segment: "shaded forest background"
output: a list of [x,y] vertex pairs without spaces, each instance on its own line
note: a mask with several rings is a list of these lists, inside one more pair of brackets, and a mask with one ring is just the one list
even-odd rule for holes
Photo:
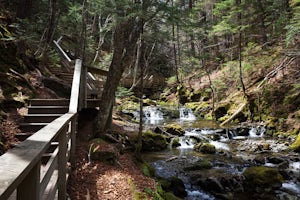
[[[107,92],[101,100],[109,109],[115,92],[118,97],[123,97],[133,93],[138,96],[145,95],[149,98],[160,101],[185,105],[192,108],[198,116],[207,119],[215,119],[221,122],[228,120],[246,101],[246,108],[232,120],[236,122],[264,122],[276,135],[280,132],[286,135],[299,133],[300,106],[300,59],[300,0],[294,0],[250,0],[185,0],[120,0],[116,1],[106,0],[75,0],[71,1],[59,0],[15,0],[5,1],[1,0],[0,5],[0,104],[2,125],[7,118],[8,107],[20,108],[25,106],[28,99],[36,97],[42,92],[43,78],[51,76],[47,66],[60,66],[63,61],[53,42],[62,36],[62,45],[71,59],[81,58],[86,65],[110,71],[114,83],[106,87]],[[11,138],[2,127],[0,131],[2,150],[9,147],[2,145]],[[143,92],[139,91],[142,82]],[[50,89],[46,87],[47,92],[51,93]],[[109,110],[101,112],[109,114]]]

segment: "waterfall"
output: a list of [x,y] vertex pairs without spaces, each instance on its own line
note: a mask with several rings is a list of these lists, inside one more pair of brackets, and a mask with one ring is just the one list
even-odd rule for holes
[[159,109],[159,108],[151,106],[147,106],[149,107],[144,107],[143,111],[144,113],[145,120],[149,122],[151,124],[156,124],[160,122],[165,118],[163,118],[163,114]]
[[195,142],[192,138],[188,137],[180,137],[179,140],[180,145],[179,148],[182,149],[189,149],[194,147],[194,144]]
[[266,130],[264,127],[258,126],[256,127],[252,127],[249,131],[249,137],[254,138],[259,137],[263,137],[264,134]]
[[196,120],[196,118],[191,109],[182,107],[180,109],[179,107],[180,116],[180,120],[184,120],[191,121]]

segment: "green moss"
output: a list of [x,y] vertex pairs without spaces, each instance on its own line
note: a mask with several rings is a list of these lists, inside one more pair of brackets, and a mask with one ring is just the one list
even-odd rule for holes
[[279,173],[277,169],[268,167],[260,166],[256,166],[254,167],[250,167],[244,171],[243,176],[244,174],[246,184],[249,186],[253,187],[254,186],[259,187],[263,187],[267,188],[275,186],[279,186],[280,188],[282,181],[283,183],[283,178],[281,174]]
[[179,100],[179,101],[181,104],[185,104],[185,103],[190,101],[190,97],[191,93],[184,85],[179,85],[177,88],[177,90],[176,95]]
[[180,113],[178,109],[177,110],[177,106],[171,106],[173,107],[167,106],[169,107],[161,107],[161,112],[164,113],[165,117],[166,115],[167,117],[173,119],[171,118],[175,119],[173,118],[178,118],[180,117]]
[[148,197],[147,193],[142,192],[138,190],[134,182],[131,178],[128,178],[128,183],[130,186],[133,193],[134,199],[135,200],[141,200],[148,199]]
[[184,170],[189,171],[193,171],[206,169],[210,169],[214,166],[213,165],[209,160],[205,159],[204,160],[200,160],[195,163],[191,166],[184,168]]
[[171,146],[172,144],[172,148],[175,148],[180,146],[180,142],[179,137],[175,137],[177,138],[173,138],[172,142]]
[[199,143],[194,146],[194,150],[200,152],[207,154],[212,154],[216,153],[216,149],[215,146],[209,143]]
[[150,99],[144,99],[143,101],[143,105],[146,106],[156,106],[156,102]]
[[205,144],[201,145],[200,150],[200,152],[209,154],[213,154],[216,153],[216,149],[214,145],[207,143],[203,143]]
[[155,168],[148,163],[143,163],[141,167],[142,167],[143,174],[150,177],[154,177],[155,175]]
[[179,136],[183,136],[184,135],[184,131],[182,127],[181,126],[181,125],[174,123],[170,124],[168,124],[164,126],[164,128],[166,131],[167,132],[173,135]]
[[174,101],[169,100],[167,101],[160,101],[156,102],[158,106],[159,105],[163,107],[174,107],[178,106],[178,102],[174,100]]
[[180,198],[176,197],[173,193],[169,192],[165,192],[167,193],[164,193],[163,198],[164,196],[164,200],[180,200]]
[[291,150],[295,151],[296,152],[300,152],[300,132],[296,138],[295,142],[294,143],[290,145]]
[[[168,147],[168,143],[169,144],[167,139],[169,139],[164,135],[158,134],[151,131],[144,131],[142,135],[142,151],[158,151],[166,149]],[[134,140],[136,143],[137,139],[137,135],[139,134],[136,134]]]

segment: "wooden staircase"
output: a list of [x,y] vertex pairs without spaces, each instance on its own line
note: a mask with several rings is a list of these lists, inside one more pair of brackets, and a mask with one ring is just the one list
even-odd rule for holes
[[[28,108],[28,113],[24,117],[22,123],[20,123],[19,127],[22,132],[16,134],[16,138],[20,141],[23,141],[43,127],[47,125],[57,118],[68,112],[69,106],[69,99],[31,99]],[[100,96],[102,90],[103,82],[95,79],[91,74],[87,76],[87,95],[89,99],[87,99],[87,107],[92,107],[94,108],[99,106],[99,99],[96,98]],[[73,78],[74,68],[67,63],[65,63],[63,67],[50,67],[49,69],[55,76],[63,81],[71,87]]]
[[[88,98],[94,99],[95,98],[99,98],[101,94],[103,89],[104,81],[99,79],[96,79],[91,73],[87,73],[86,81],[87,97]],[[58,78],[60,79],[70,86],[72,85],[72,84],[74,69],[71,65],[70,67],[69,64],[65,63],[63,67],[53,67],[55,66],[49,67],[49,69],[51,72],[53,74]]]
[[[67,188],[67,176],[70,166],[75,166],[75,153],[78,112],[87,106],[95,108],[100,106],[98,99],[86,99],[87,92],[81,92],[82,90],[87,91],[87,81],[81,80],[86,78],[86,71],[82,70],[82,61],[78,58],[75,63],[74,78],[72,83],[70,99],[32,99],[28,107],[28,113],[24,116],[23,121],[20,125],[21,133],[16,135],[22,142],[11,149],[0,157],[0,199],[29,199],[33,200],[48,199],[53,199],[65,200]],[[68,72],[70,75],[74,72]],[[59,73],[60,68],[56,73]],[[65,81],[68,81],[66,77]],[[67,73],[61,75],[66,75]]]
[[69,100],[67,99],[31,99],[28,108],[28,113],[24,116],[23,121],[24,122],[20,123],[19,127],[22,132],[15,135],[21,141],[23,141],[36,132],[57,118],[68,112],[69,104]]

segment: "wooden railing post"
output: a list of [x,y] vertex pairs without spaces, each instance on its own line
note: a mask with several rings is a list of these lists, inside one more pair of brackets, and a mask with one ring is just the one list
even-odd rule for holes
[[80,89],[80,98],[81,102],[80,109],[85,108],[87,108],[87,68],[83,63],[82,67],[81,84],[80,83],[81,88]]
[[66,179],[67,169],[66,171],[67,163],[67,135],[68,127],[65,127],[59,135],[58,141],[59,141],[58,163],[58,199],[61,200],[66,200],[66,189],[67,183]]
[[31,170],[24,180],[21,183],[18,187],[17,190],[17,200],[22,200],[26,199],[35,200],[39,200],[40,198],[40,172],[41,162],[39,161]]
[[72,119],[71,124],[71,130],[70,135],[71,143],[70,158],[70,162],[72,167],[75,167],[75,162],[76,156],[75,158],[76,151],[75,153],[76,147],[76,139],[77,123],[77,115]]

